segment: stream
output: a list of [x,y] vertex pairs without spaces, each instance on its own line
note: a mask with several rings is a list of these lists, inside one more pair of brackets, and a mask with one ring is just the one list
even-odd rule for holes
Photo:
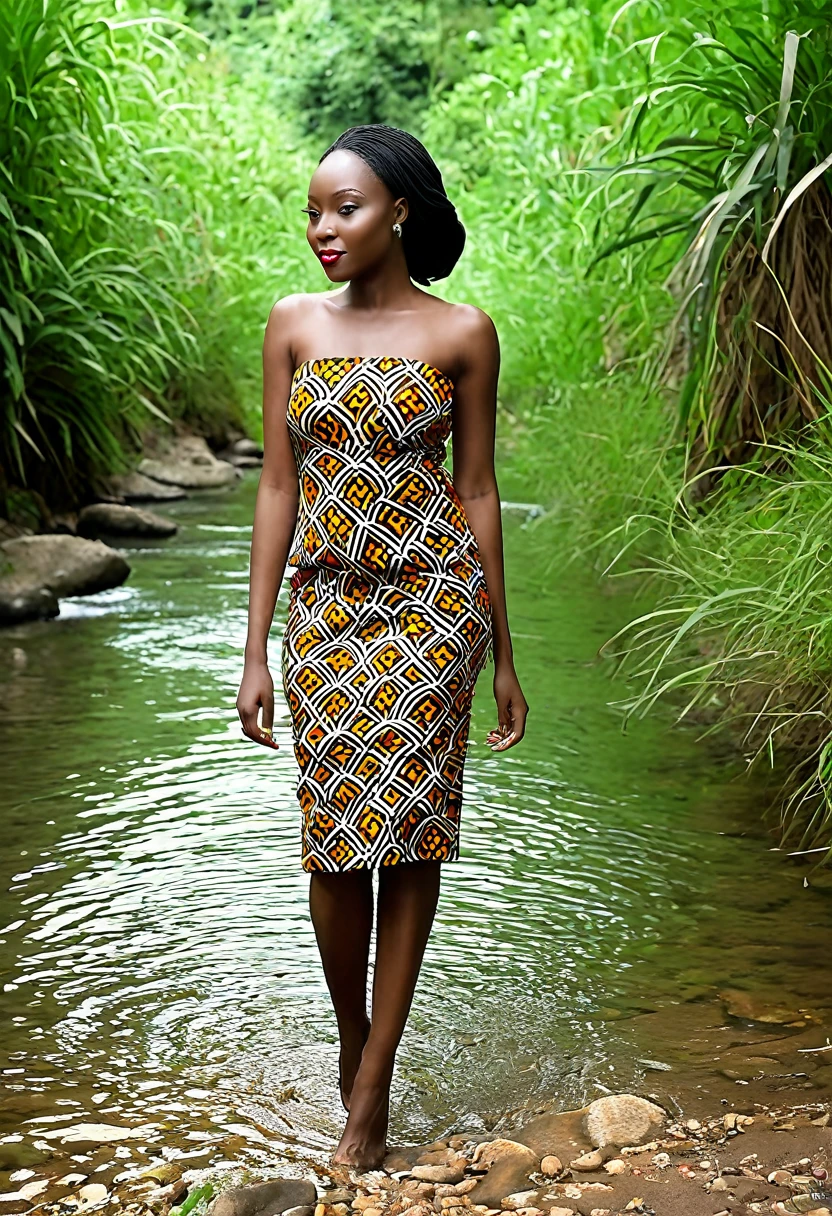
[[[228,493],[192,497],[164,508],[181,526],[172,541],[125,548],[133,571],[123,588],[62,602],[60,618],[0,632],[0,825],[0,969],[3,979],[0,1054],[0,1144],[28,1144],[77,1122],[141,1125],[137,1152],[164,1143],[200,1164],[325,1161],[341,1133],[336,1032],[307,910],[308,876],[299,868],[300,824],[288,712],[280,688],[280,641],[289,584],[283,583],[271,637],[271,668],[277,691],[274,753],[242,738],[235,708],[245,636],[250,529],[257,472]],[[677,1090],[694,1083],[691,1044],[699,1025],[720,1024],[729,1015],[770,1025],[832,1024],[832,897],[776,852],[762,822],[766,787],[724,741],[698,741],[695,728],[675,726],[668,707],[622,727],[623,684],[596,650],[635,613],[628,594],[605,592],[593,574],[562,562],[544,574],[523,511],[504,513],[507,588],[516,664],[531,711],[526,739],[505,754],[492,753],[483,740],[496,722],[489,665],[478,682],[465,775],[461,860],[445,866],[439,910],[394,1076],[391,1143],[425,1141],[450,1131],[492,1127],[506,1112],[547,1102],[570,1108],[607,1092]]]

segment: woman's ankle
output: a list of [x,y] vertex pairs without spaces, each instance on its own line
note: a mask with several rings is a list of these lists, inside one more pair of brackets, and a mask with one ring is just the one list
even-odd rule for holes
[[395,1054],[373,1046],[371,1034],[364,1046],[361,1062],[356,1082],[376,1088],[382,1088],[389,1089],[392,1079],[395,1061]]

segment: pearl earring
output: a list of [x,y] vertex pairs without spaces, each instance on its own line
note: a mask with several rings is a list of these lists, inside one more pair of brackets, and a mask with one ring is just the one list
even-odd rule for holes
[[401,224],[397,222],[393,226],[393,231],[400,239],[402,235],[402,229]]

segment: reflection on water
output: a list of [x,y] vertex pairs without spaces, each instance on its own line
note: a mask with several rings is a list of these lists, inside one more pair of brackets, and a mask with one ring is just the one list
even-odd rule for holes
[[[276,754],[241,738],[235,706],[245,632],[249,533],[256,474],[239,491],[171,505],[182,527],[174,540],[128,552],[134,570],[125,588],[63,604],[58,621],[21,626],[0,635],[3,854],[0,860],[0,962],[4,975],[0,1136],[22,1130],[32,1137],[78,1121],[154,1124],[147,1134],[209,1162],[228,1154],[254,1162],[287,1152],[323,1161],[337,1139],[343,1116],[337,1094],[335,1028],[308,918],[288,714],[279,689],[279,648],[288,585],[283,586],[270,645],[277,691]],[[622,730],[620,716],[608,703],[623,692],[594,653],[628,615],[628,607],[570,569],[544,589],[518,516],[505,517],[509,601],[517,664],[531,708],[527,738],[517,749],[494,756],[483,742],[495,719],[488,667],[479,680],[467,767],[461,861],[445,866],[440,910],[397,1067],[392,1139],[410,1140],[481,1123],[539,1093],[568,1105],[639,1082],[644,1073],[628,1042],[629,1019],[676,1003],[710,999],[723,988],[781,990],[826,1017],[832,921],[829,899],[775,855],[757,822],[761,792],[741,779],[740,767],[657,717]],[[681,1056],[671,1033],[650,1046],[652,1058],[676,1064]]]

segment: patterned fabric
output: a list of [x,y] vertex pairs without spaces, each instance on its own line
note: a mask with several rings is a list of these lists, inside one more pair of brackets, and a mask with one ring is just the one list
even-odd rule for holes
[[286,416],[301,483],[298,520],[288,563],[297,568],[292,575],[282,658],[283,685],[292,720],[294,749],[299,771],[297,794],[302,814],[302,867],[307,870],[341,871],[418,860],[458,859],[462,783],[475,682],[492,651],[492,615],[477,543],[444,462],[452,418],[453,382],[432,365],[404,358],[366,356],[306,361],[295,372]]

